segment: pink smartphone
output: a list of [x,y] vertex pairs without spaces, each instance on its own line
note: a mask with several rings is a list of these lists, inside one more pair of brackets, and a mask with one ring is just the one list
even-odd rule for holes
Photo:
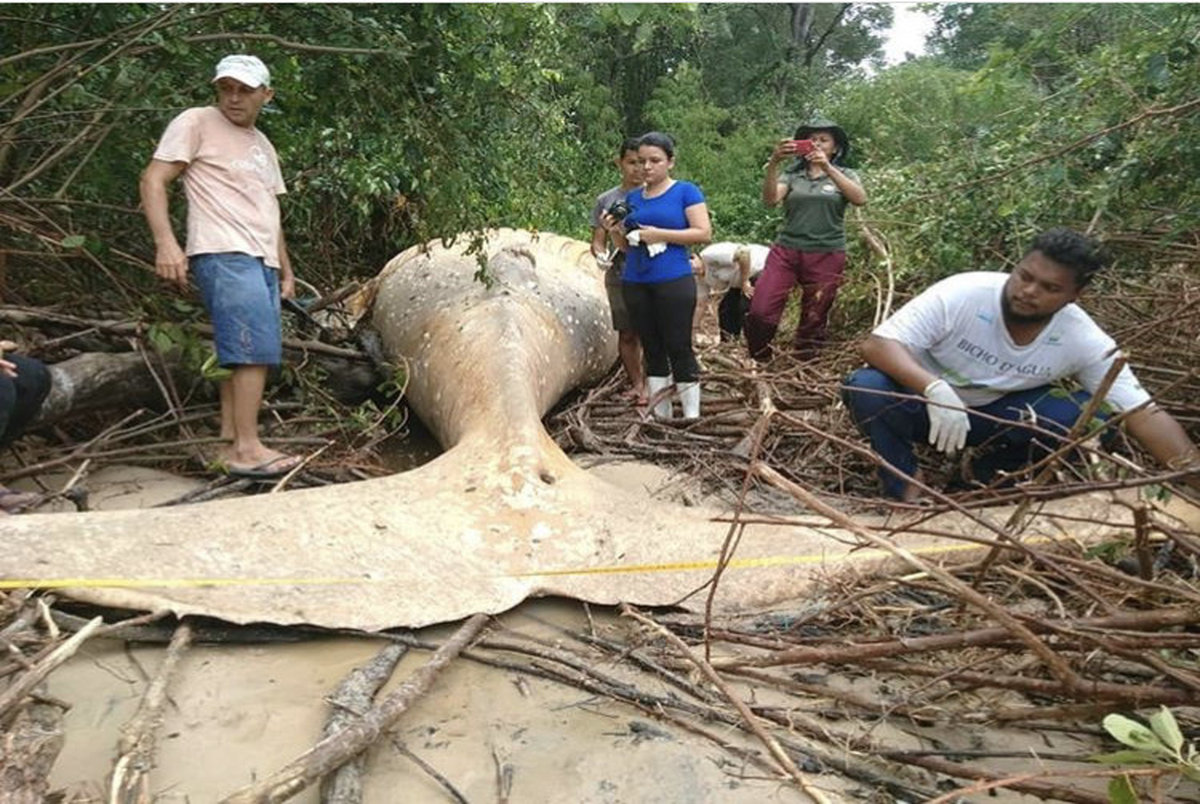
[[808,139],[802,139],[800,140],[791,140],[790,142],[793,147],[793,151],[798,155],[805,155],[813,151],[815,146],[812,140]]

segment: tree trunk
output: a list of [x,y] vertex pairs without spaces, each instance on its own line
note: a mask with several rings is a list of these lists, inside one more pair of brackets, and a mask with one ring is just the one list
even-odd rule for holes
[[790,5],[791,19],[791,38],[789,44],[787,61],[791,63],[797,60],[798,54],[807,51],[806,45],[812,25],[814,9],[812,3],[794,3]]
[[[49,366],[53,386],[33,426],[52,424],[74,416],[101,410],[118,409],[132,410],[138,407],[162,408],[166,398],[159,383],[167,372],[176,388],[188,387],[195,379],[194,370],[185,367],[177,356],[150,354],[153,373],[142,353],[86,353]],[[333,356],[309,355],[309,363],[318,365],[324,373],[331,395],[346,404],[356,404],[365,400],[380,381],[374,369],[366,363]]]

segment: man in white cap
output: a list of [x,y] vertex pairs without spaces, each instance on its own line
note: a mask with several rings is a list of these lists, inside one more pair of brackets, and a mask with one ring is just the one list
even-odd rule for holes
[[[170,122],[139,183],[143,209],[156,245],[156,271],[161,278],[187,286],[189,270],[200,290],[212,321],[218,363],[232,372],[220,386],[222,438],[228,442],[218,458],[232,475],[257,478],[277,477],[295,468],[301,460],[269,448],[259,439],[258,418],[269,368],[282,360],[280,299],[294,295],[294,279],[284,240],[277,197],[286,191],[274,147],[255,124],[261,109],[273,96],[268,68],[252,55],[229,55],[218,63],[213,81],[217,94],[217,105],[187,109]],[[168,210],[168,186],[181,175],[187,200],[186,252],[181,249],[172,228]]]

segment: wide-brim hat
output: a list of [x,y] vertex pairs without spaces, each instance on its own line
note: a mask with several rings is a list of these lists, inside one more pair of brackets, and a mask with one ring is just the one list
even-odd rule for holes
[[821,131],[829,131],[833,135],[838,151],[838,156],[844,158],[850,150],[850,140],[844,129],[828,118],[816,117],[796,128],[794,139],[809,139],[814,132]]

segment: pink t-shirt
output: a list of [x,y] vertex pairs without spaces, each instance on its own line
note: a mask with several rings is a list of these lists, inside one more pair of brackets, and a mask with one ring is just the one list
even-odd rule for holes
[[157,160],[189,163],[182,175],[188,205],[186,255],[225,252],[239,252],[261,257],[267,266],[279,268],[281,223],[277,195],[286,192],[275,149],[258,129],[238,126],[228,121],[217,107],[188,108],[170,122],[152,157]]

